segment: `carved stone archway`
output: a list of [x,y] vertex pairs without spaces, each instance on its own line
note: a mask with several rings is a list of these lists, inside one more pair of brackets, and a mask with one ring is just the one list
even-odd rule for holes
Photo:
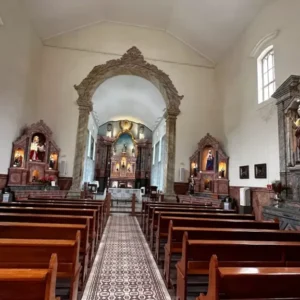
[[72,190],[76,190],[80,189],[83,173],[84,156],[86,144],[88,122],[89,114],[93,109],[92,97],[97,88],[106,80],[112,77],[120,75],[134,75],[144,78],[154,84],[161,93],[165,101],[166,107],[165,117],[166,121],[166,141],[165,154],[167,158],[164,168],[164,193],[172,195],[173,191],[175,166],[176,121],[177,117],[180,112],[179,106],[183,96],[179,95],[168,75],[154,65],[147,63],[139,49],[133,46],[119,59],[107,61],[105,64],[96,66],[80,84],[74,86],[78,93],[79,97],[77,101],[79,108],[79,115],[77,133],[73,175],[73,181]]

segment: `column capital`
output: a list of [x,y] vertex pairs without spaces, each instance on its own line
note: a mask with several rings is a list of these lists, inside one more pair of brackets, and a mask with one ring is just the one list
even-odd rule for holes
[[165,119],[171,119],[169,118],[176,119],[180,112],[179,108],[175,107],[171,107],[173,108],[169,108],[165,111],[164,116]]

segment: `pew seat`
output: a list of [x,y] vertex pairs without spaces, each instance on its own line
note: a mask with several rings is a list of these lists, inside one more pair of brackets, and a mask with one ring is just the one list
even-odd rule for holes
[[177,273],[176,300],[185,300],[189,291],[187,284],[189,278],[200,276],[201,278],[208,275],[209,267],[209,262],[212,255],[216,254],[222,267],[230,266],[239,267],[288,267],[300,267],[300,259],[299,255],[300,247],[300,242],[255,241],[231,241],[201,240],[189,240],[187,231],[185,231],[182,246],[182,255],[180,260],[176,265]]
[[164,245],[165,254],[164,259],[164,275],[167,285],[170,286],[170,279],[171,267],[176,265],[174,263],[179,256],[181,256],[182,250],[182,241],[184,232],[188,232],[189,239],[194,240],[245,240],[268,241],[296,241],[300,242],[300,232],[294,231],[259,229],[223,228],[212,228],[178,227],[174,227],[172,221],[170,221],[167,241]]
[[50,260],[48,268],[42,269],[16,269],[0,268],[0,300],[59,300],[59,298],[55,298],[56,279],[57,273],[57,255],[52,253]]
[[61,282],[64,287],[66,283],[70,286],[69,299],[72,300],[77,300],[79,278],[81,267],[79,260],[80,236],[79,230],[73,240],[46,240],[32,239],[28,240],[24,239],[0,239],[0,268],[17,269],[21,268],[44,269],[48,267],[49,257],[54,253],[56,253],[58,257],[58,263],[57,272],[58,284]]
[[207,295],[201,294],[196,300],[240,299],[300,299],[300,290],[299,286],[300,278],[300,268],[270,267],[272,268],[256,267],[249,268],[237,267],[219,267],[217,256],[213,255],[210,262],[209,271],[209,282]]
[[88,236],[89,229],[88,224],[62,224],[40,223],[29,223],[7,222],[0,222],[0,239],[6,238],[7,239],[36,239],[59,240],[71,240],[75,237],[77,232],[80,231],[81,240],[80,243],[80,262],[82,266],[81,283],[81,287],[85,284],[87,277],[89,261],[89,257],[90,247]]

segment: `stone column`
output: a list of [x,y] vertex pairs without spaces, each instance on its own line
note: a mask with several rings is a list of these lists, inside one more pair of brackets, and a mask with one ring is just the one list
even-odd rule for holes
[[81,185],[83,173],[84,161],[84,157],[86,149],[86,143],[88,132],[88,127],[89,115],[92,110],[92,103],[90,102],[83,101],[79,98],[77,101],[79,108],[79,112],[77,132],[76,143],[74,163],[73,170],[73,180],[71,190],[74,191],[78,191],[81,189]]
[[178,113],[174,112],[167,111],[165,115],[166,121],[166,131],[165,150],[164,179],[164,185],[165,201],[171,201],[175,200],[174,186],[175,168],[175,161],[176,139],[176,121]]

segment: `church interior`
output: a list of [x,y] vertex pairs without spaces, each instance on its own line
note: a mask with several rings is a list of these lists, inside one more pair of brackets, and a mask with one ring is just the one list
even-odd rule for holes
[[300,62],[298,58],[300,0],[21,0],[0,0],[0,300],[147,300],[300,299]]

